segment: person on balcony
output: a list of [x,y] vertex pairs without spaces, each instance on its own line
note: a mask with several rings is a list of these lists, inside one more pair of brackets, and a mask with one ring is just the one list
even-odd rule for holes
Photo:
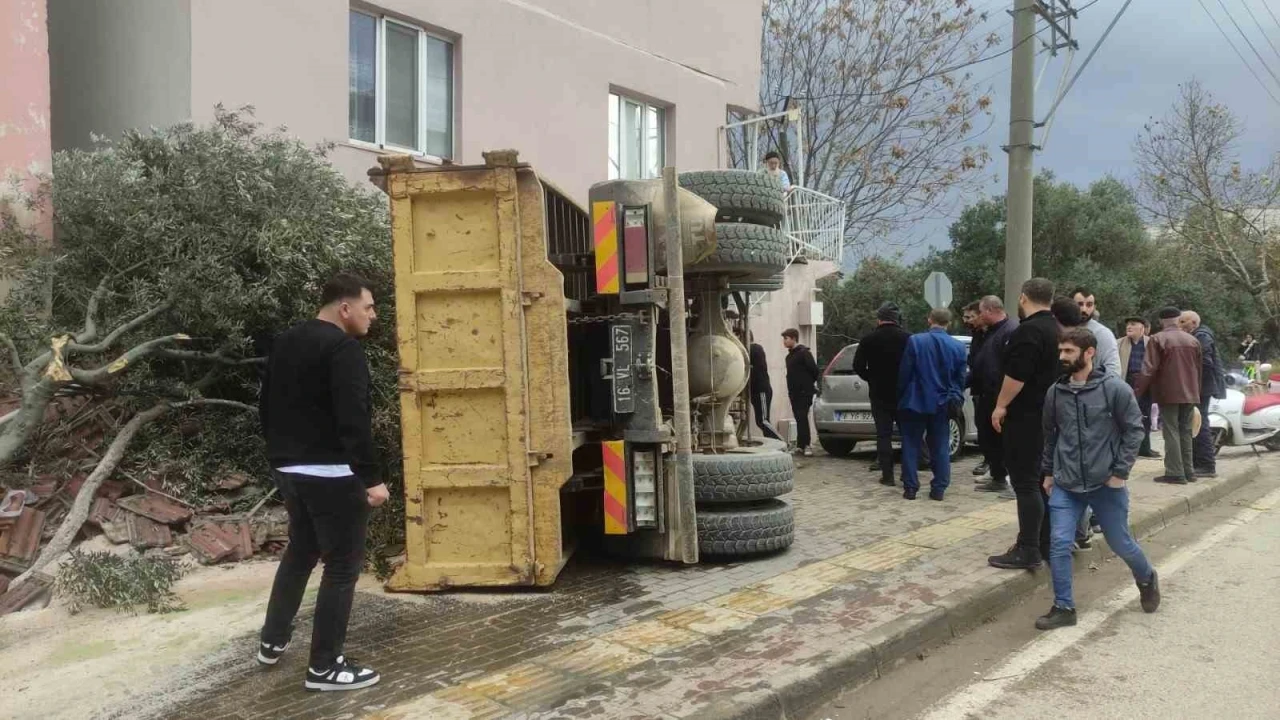
[[777,179],[780,183],[784,192],[790,192],[792,188],[791,182],[787,173],[782,167],[782,161],[780,155],[775,151],[770,151],[764,157],[764,174],[768,175]]

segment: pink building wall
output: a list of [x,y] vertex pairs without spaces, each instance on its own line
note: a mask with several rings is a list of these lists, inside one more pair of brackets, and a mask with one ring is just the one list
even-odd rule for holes
[[30,213],[13,201],[10,179],[17,177],[26,191],[35,189],[37,175],[51,172],[50,101],[50,83],[46,2],[42,0],[0,0],[0,76],[3,80],[3,88],[0,92],[0,203],[9,203],[21,220],[33,226],[46,237],[51,237],[51,221],[48,212]]

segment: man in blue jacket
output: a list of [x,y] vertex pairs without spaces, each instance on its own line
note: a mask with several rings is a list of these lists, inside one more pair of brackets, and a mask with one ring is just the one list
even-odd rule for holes
[[902,477],[905,500],[915,500],[919,488],[918,471],[922,441],[927,437],[932,460],[933,479],[929,499],[941,501],[950,482],[949,419],[962,410],[967,354],[963,345],[948,334],[946,329],[951,321],[951,312],[943,307],[930,311],[928,332],[914,335],[909,339],[902,361],[898,379],[899,417],[902,439]]
[[1072,590],[1072,548],[1078,524],[1087,507],[1092,507],[1101,525],[1109,547],[1127,563],[1138,586],[1142,608],[1146,613],[1156,612],[1161,601],[1157,574],[1129,531],[1127,481],[1143,437],[1142,415],[1133,391],[1122,379],[1094,365],[1097,354],[1096,337],[1085,326],[1065,329],[1059,343],[1060,361],[1064,374],[1045,395],[1042,419],[1044,446],[1041,462],[1045,491],[1049,496],[1050,544],[1049,555],[1055,602],[1049,613],[1037,619],[1036,626],[1043,631],[1076,624],[1076,612]]

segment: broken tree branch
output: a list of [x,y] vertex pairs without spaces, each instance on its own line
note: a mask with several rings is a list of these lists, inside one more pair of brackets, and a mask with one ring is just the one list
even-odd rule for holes
[[99,384],[116,374],[124,370],[131,364],[157,351],[166,345],[189,340],[189,336],[182,334],[175,334],[144,342],[127,351],[111,363],[93,370],[84,370],[67,367],[72,379],[82,384],[89,385]]
[[98,489],[104,481],[114,473],[130,444],[141,428],[175,408],[201,406],[227,407],[256,411],[252,406],[232,401],[208,398],[197,398],[191,400],[174,403],[163,401],[137,414],[129,420],[112,441],[103,457],[83,484],[72,506],[51,541],[42,551],[33,564],[10,585],[10,589],[17,588],[37,572],[68,550],[76,535],[87,519]]
[[266,365],[267,357],[238,358],[230,357],[221,353],[211,353],[195,351],[164,349],[155,353],[157,357],[186,361],[209,362],[232,366],[255,365]]
[[122,336],[146,323],[171,307],[171,303],[166,302],[153,308],[116,328],[99,342],[92,344],[87,344],[77,341],[69,343],[66,348],[67,352],[94,353],[106,352]]
[[116,273],[104,276],[91,296],[87,306],[83,331],[75,336],[75,343],[87,343],[96,339],[98,334],[97,317],[101,302],[105,297],[112,281],[146,264],[146,261],[141,261]]

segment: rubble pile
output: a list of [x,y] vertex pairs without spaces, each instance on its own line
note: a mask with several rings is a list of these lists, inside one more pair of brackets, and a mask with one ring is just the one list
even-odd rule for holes
[[[87,521],[78,531],[77,542],[102,534],[112,545],[128,544],[140,552],[161,552],[173,556],[190,554],[198,563],[209,564],[246,560],[259,553],[280,554],[288,542],[288,521],[284,508],[256,506],[247,513],[232,514],[232,506],[250,490],[251,477],[237,473],[224,477],[217,485],[219,496],[212,502],[198,509],[161,492],[158,480],[141,483],[107,479],[97,489]],[[20,609],[43,597],[54,581],[49,575],[38,573],[11,593],[7,588],[12,579],[30,568],[46,544],[52,539],[82,489],[86,476],[80,475],[64,480],[44,475],[25,488],[0,488],[0,615]]]

